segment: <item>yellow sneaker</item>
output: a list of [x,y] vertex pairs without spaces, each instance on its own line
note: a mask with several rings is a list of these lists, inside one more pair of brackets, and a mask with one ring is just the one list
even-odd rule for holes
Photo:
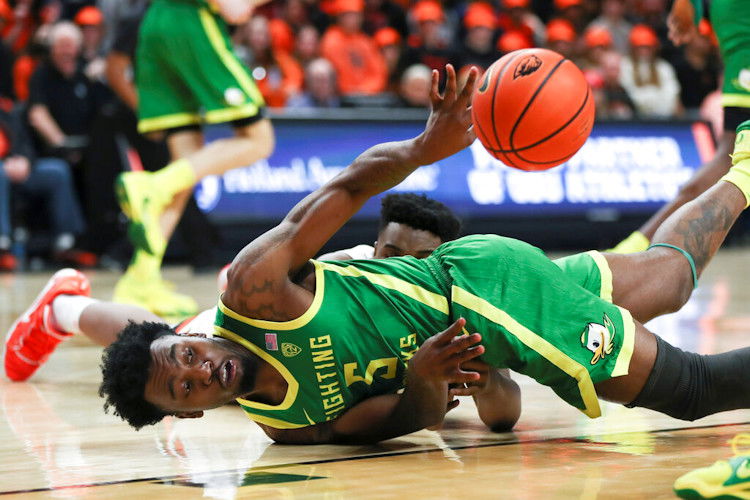
[[635,231],[626,238],[614,247],[614,248],[607,250],[608,252],[624,254],[634,253],[644,251],[648,248],[650,242],[647,237],[638,231]]
[[134,305],[144,308],[165,319],[180,319],[197,314],[198,310],[198,305],[192,297],[173,291],[170,284],[159,279],[146,281],[136,279],[126,274],[116,284],[113,297],[114,302]]
[[167,202],[159,192],[158,187],[153,185],[152,176],[149,172],[127,172],[119,175],[115,184],[116,194],[120,205],[124,213],[130,220],[128,235],[132,243],[137,247],[142,248],[149,253],[155,255],[163,255],[167,243],[159,223],[160,216]]
[[735,456],[728,460],[721,460],[708,467],[696,469],[682,476],[675,481],[674,490],[678,497],[686,499],[697,500],[711,499],[716,500],[750,500],[750,455],[746,454],[748,450],[739,450],[740,446],[748,446],[750,442],[750,434],[739,434],[730,440]]

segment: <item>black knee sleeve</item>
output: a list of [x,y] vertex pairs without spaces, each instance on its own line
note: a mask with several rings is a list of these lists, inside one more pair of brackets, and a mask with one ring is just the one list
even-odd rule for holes
[[750,378],[750,347],[715,355],[701,355],[682,351],[656,336],[658,352],[653,369],[645,385],[635,400],[626,406],[649,408],[679,419],[691,421],[712,414],[723,411],[742,408],[750,408],[750,392],[745,389],[747,382]]

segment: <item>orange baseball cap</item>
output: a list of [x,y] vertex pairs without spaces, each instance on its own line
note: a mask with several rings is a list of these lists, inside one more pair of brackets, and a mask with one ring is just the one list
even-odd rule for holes
[[502,4],[504,8],[508,9],[515,8],[525,8],[529,6],[530,0],[503,0]]
[[294,35],[289,25],[283,19],[274,18],[269,21],[268,25],[271,39],[271,43],[274,49],[290,52],[294,49]]
[[654,47],[659,45],[659,40],[654,30],[646,25],[640,24],[633,27],[630,32],[629,41],[632,46],[649,46]]
[[334,10],[336,15],[341,14],[347,12],[364,12],[364,0],[336,0],[335,3]]
[[582,5],[582,0],[554,0],[554,4],[557,10],[563,10],[569,7],[578,6]]
[[491,29],[495,29],[497,25],[497,20],[495,10],[490,4],[483,2],[474,2],[468,7],[465,15],[463,21],[466,28],[483,27]]
[[0,0],[0,19],[4,19],[9,20],[13,19],[13,12],[12,10],[7,3],[6,0]]
[[79,10],[74,19],[75,23],[80,26],[91,25],[98,25],[102,24],[103,20],[102,14],[100,10],[93,6],[86,6]]
[[610,32],[606,28],[595,26],[588,29],[584,34],[584,40],[585,44],[588,48],[601,47],[611,47],[613,43],[613,40]]
[[411,10],[413,16],[416,21],[421,22],[431,21],[438,22],[442,22],[444,18],[444,15],[442,7],[438,2],[431,0],[421,0],[415,4]]
[[376,31],[374,35],[374,39],[377,45],[380,47],[399,44],[401,41],[401,36],[398,31],[391,27],[385,27]]
[[517,50],[531,48],[534,46],[524,34],[516,30],[511,30],[503,34],[499,39],[497,43],[497,48],[503,53],[508,53]]
[[548,22],[546,29],[546,36],[547,42],[555,42],[559,41],[574,42],[577,36],[575,29],[571,23],[564,19],[553,19]]

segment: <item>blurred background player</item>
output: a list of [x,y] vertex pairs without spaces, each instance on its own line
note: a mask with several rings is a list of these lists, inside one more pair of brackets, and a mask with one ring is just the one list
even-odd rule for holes
[[[674,211],[706,190],[728,171],[731,164],[730,154],[736,137],[735,128],[750,117],[750,19],[747,2],[740,0],[711,1],[708,14],[716,35],[724,65],[724,81],[722,91],[722,103],[724,114],[724,130],[719,139],[714,157],[702,166],[688,182],[682,186],[676,198],[662,208],[643,225],[615,247],[613,251],[626,253],[645,250],[659,225]],[[676,44],[685,44],[697,35],[697,26],[704,15],[703,4],[700,0],[675,0],[668,19],[670,39]]]
[[[226,25],[246,23],[259,1],[241,0],[153,0],[141,25],[136,56],[139,127],[141,133],[165,132],[173,162],[157,172],[128,172],[118,178],[117,194],[124,212],[131,220],[129,235],[137,250],[127,271],[115,288],[114,299],[119,302],[134,304],[169,315],[194,314],[197,308],[192,298],[172,291],[161,279],[160,267],[167,244],[196,182],[208,175],[213,175],[269,157],[274,147],[274,135],[270,121],[263,116],[264,101],[250,74],[234,54]],[[218,140],[204,146],[201,123],[230,123],[234,129],[236,137]]]

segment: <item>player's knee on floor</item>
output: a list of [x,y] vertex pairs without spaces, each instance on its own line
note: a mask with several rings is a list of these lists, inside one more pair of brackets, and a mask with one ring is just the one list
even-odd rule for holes
[[669,344],[657,336],[657,356],[651,373],[645,385],[635,400],[626,406],[648,408],[682,420],[692,421],[718,412],[742,408],[750,408],[750,394],[744,388],[750,374],[750,347],[714,355],[701,355],[684,351]]

